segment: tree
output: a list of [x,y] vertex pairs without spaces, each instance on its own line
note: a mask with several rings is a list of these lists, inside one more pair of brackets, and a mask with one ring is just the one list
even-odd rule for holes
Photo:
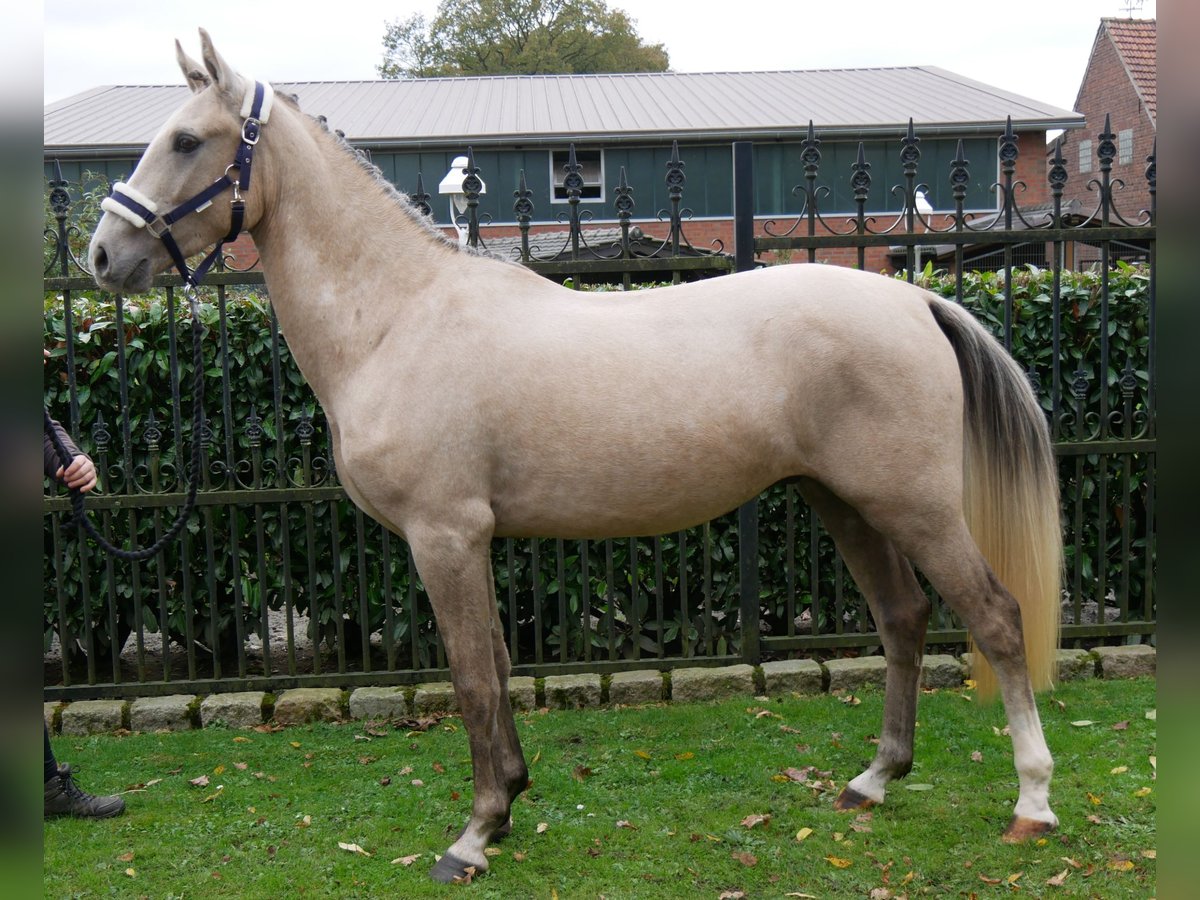
[[646,44],[636,32],[634,23],[623,10],[609,8],[605,0],[442,0],[431,23],[421,14],[387,24],[384,39],[384,61],[377,69],[383,78],[414,78],[469,75],[658,72],[668,69],[668,54],[662,44]]

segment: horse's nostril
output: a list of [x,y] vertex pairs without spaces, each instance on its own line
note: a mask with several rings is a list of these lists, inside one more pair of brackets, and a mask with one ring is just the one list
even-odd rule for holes
[[108,257],[106,252],[102,245],[98,245],[93,252],[93,269],[96,274],[102,274],[106,272],[108,267]]

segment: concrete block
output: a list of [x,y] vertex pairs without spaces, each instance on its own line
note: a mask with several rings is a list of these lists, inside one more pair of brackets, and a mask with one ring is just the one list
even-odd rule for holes
[[147,732],[162,730],[179,731],[192,729],[191,705],[198,699],[195,695],[170,695],[168,696],[141,698],[134,700],[130,707],[130,727],[132,731]]
[[609,688],[609,702],[613,704],[637,705],[660,702],[663,698],[663,676],[658,670],[635,670],[614,673],[611,678]]
[[753,667],[746,663],[732,666],[715,668],[701,667],[674,669],[671,674],[671,700],[682,702],[721,699],[739,696],[753,696],[756,692]]
[[545,696],[547,705],[552,708],[571,709],[594,708],[600,706],[601,692],[601,682],[599,674],[574,674],[568,675],[547,676],[544,681]]
[[824,687],[824,674],[819,663],[809,659],[791,659],[766,662],[761,665],[765,683],[765,690],[768,695],[775,696],[788,693],[815,694],[823,693]]
[[328,721],[333,722],[342,720],[341,696],[342,692],[335,688],[297,688],[284,691],[276,700],[274,712],[274,720],[280,724],[304,724],[316,721]]
[[235,692],[216,694],[205,697],[200,706],[201,726],[207,726],[216,722],[221,722],[230,727],[252,727],[262,724],[264,720],[263,708],[265,700],[265,692]]
[[349,712],[352,719],[373,719],[388,720],[404,718],[408,715],[408,706],[404,686],[389,686],[385,687],[364,687],[353,689],[349,699]]
[[828,661],[824,665],[829,675],[829,688],[831,692],[840,690],[853,693],[868,685],[882,688],[885,683],[886,661],[881,655],[849,659],[836,659]]
[[1156,675],[1156,649],[1150,645],[1141,644],[1110,647],[1098,647],[1092,652],[1099,658],[1100,676],[1105,679],[1114,679]]
[[1095,674],[1096,658],[1091,652],[1081,649],[1059,649],[1056,654],[1057,681],[1066,681],[1093,678]]
[[83,735],[116,731],[123,726],[123,716],[126,702],[119,700],[86,700],[69,703],[62,711],[62,733],[69,735]]
[[537,708],[536,691],[536,679],[531,676],[515,676],[509,678],[508,684],[510,704],[513,710],[532,710]]
[[458,705],[453,686],[450,682],[417,684],[413,700],[413,713],[418,715],[431,713],[458,712]]
[[964,679],[964,669],[962,663],[953,656],[941,654],[924,655],[922,662],[921,683],[924,688],[957,688],[962,686]]

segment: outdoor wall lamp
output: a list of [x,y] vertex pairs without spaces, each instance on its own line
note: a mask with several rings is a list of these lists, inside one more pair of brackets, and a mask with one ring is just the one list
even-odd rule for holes
[[[467,224],[459,224],[458,217],[466,213],[467,207],[467,199],[463,187],[465,177],[465,170],[469,163],[467,156],[456,156],[452,162],[450,169],[439,183],[438,190],[439,195],[448,195],[450,206],[450,220],[458,232],[460,243],[465,245],[467,238]],[[485,183],[480,179],[479,195],[485,194],[487,190]]]

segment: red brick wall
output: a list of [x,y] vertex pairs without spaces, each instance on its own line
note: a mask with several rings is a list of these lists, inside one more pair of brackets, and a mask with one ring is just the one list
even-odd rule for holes
[[[1099,191],[1086,189],[1087,181],[1101,178],[1096,154],[1106,115],[1110,116],[1114,144],[1120,147],[1116,136],[1123,129],[1133,129],[1133,159],[1123,166],[1114,160],[1110,177],[1124,181],[1126,187],[1113,193],[1116,208],[1125,219],[1136,223],[1141,209],[1149,208],[1149,192],[1145,178],[1146,158],[1153,150],[1155,128],[1111,40],[1104,32],[1096,44],[1086,70],[1075,109],[1086,116],[1085,129],[1063,133],[1062,150],[1069,178],[1063,200],[1078,199],[1086,216],[1099,204]],[[1079,174],[1079,141],[1092,140],[1092,172]]]

